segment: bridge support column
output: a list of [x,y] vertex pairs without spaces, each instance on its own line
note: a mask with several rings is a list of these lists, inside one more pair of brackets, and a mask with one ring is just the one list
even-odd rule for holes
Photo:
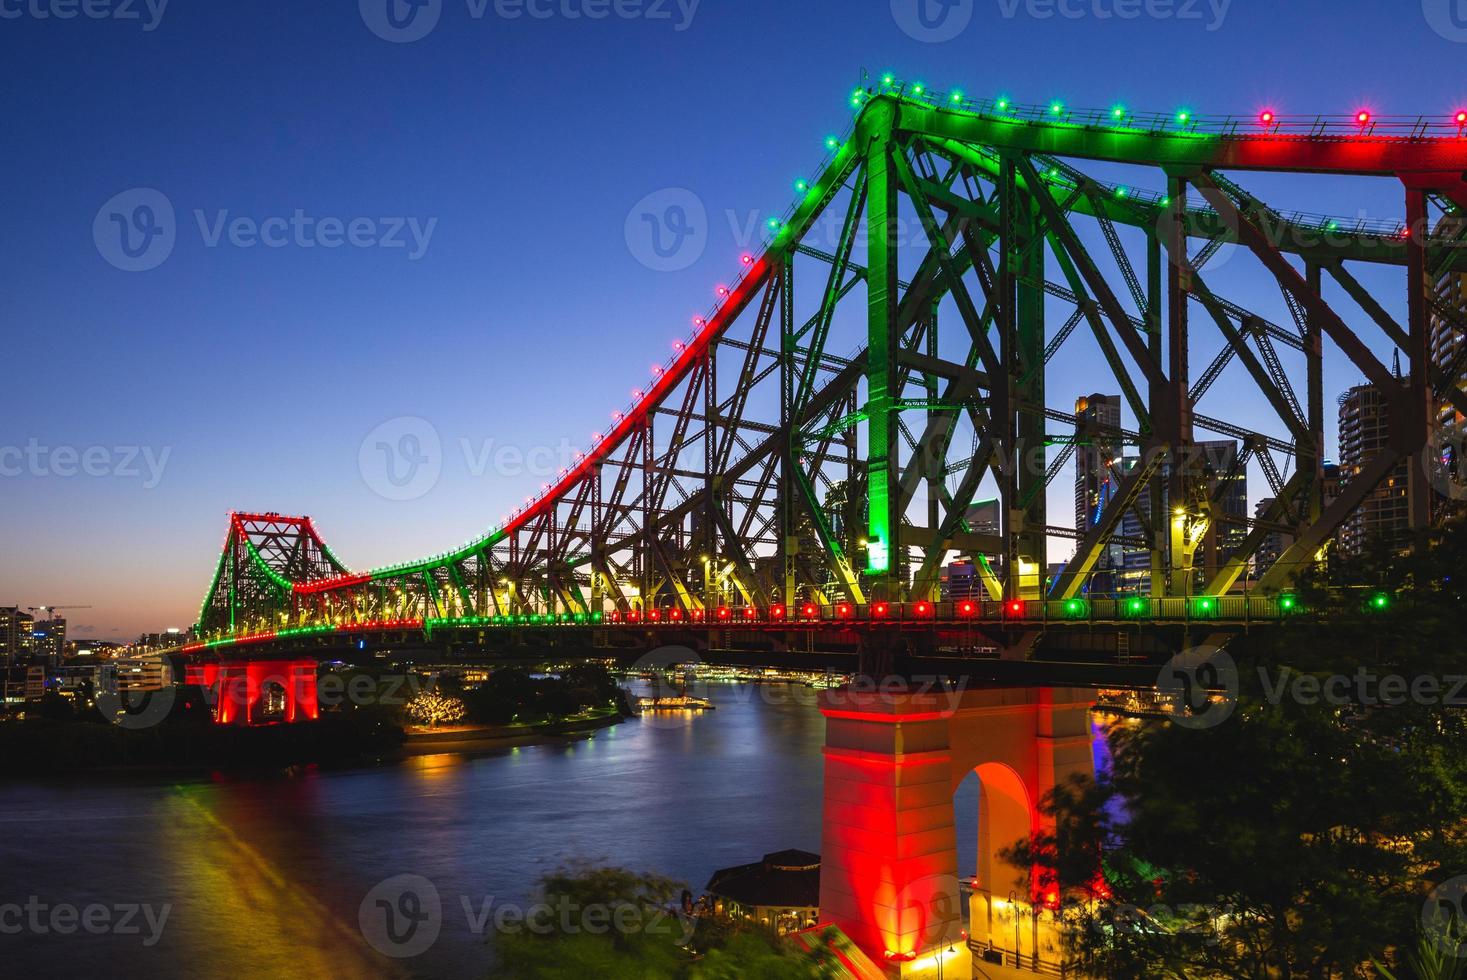
[[[1004,861],[1001,851],[1043,828],[1037,804],[1051,788],[1075,774],[1093,774],[1088,692],[1064,689],[1022,688],[918,693],[829,691],[819,703],[827,722],[820,905],[822,923],[837,925],[892,977],[937,977],[940,957],[943,977],[968,976],[972,965],[967,938],[1026,964],[1057,965],[1063,957],[1043,906],[1058,896],[1032,894],[1022,881],[1025,871]],[[955,840],[954,795],[965,777],[976,771],[980,782],[978,881],[967,909],[960,896]]]
[[[219,664],[216,673],[218,686],[215,713],[215,723],[247,726],[276,723],[292,723],[316,720],[319,716],[316,662],[310,660],[277,660]],[[278,715],[270,701],[277,687],[281,692]]]
[[945,976],[966,976],[968,958],[962,935],[962,909],[958,893],[947,720],[941,696],[909,694],[854,694],[835,690],[822,697],[821,709],[827,720],[821,886],[821,921],[839,926],[859,947],[895,977],[937,975],[936,955],[942,955]]

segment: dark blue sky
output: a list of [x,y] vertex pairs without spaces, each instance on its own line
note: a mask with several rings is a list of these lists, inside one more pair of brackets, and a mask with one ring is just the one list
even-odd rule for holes
[[[971,22],[951,41],[924,43],[900,26],[917,22],[888,0],[709,0],[666,3],[667,19],[642,17],[570,18],[597,0],[536,0],[550,18],[474,16],[471,0],[443,0],[437,26],[419,41],[392,44],[371,32],[356,2],[171,2],[158,19],[138,0],[140,20],[38,17],[67,10],[66,0],[0,0],[0,59],[5,64],[0,313],[6,344],[0,447],[104,447],[93,468],[122,475],[66,476],[65,458],[0,479],[0,603],[91,603],[76,632],[124,634],[192,622],[231,508],[313,514],[346,563],[363,568],[442,549],[480,532],[541,484],[540,476],[477,474],[458,447],[582,445],[710,299],[712,284],[736,268],[740,244],[723,215],[777,212],[821,155],[820,138],[848,121],[847,97],[862,67],[1027,100],[1250,114],[1266,104],[1284,112],[1448,113],[1466,99],[1467,12],[1437,0],[1330,2],[1135,3],[1139,19],[1116,17],[1117,0],[1071,0],[1063,17],[1039,0],[971,0]],[[446,445],[441,479],[430,493],[407,503],[377,495],[358,471],[358,449],[373,426],[400,415],[428,418]],[[711,214],[706,251],[687,269],[662,273],[639,262],[623,233],[629,210],[646,194],[687,187]],[[92,231],[105,201],[137,187],[161,191],[178,216],[173,252],[151,271],[126,272],[105,260]],[[403,217],[430,231],[421,254],[407,230],[404,248],[207,243],[221,212],[259,222],[300,212],[310,219],[363,219],[359,234],[375,241]],[[1397,191],[1286,184],[1293,207],[1344,214],[1395,215]],[[125,446],[146,447],[162,478],[150,484],[148,456],[125,469]],[[1080,365],[1051,390],[1084,389],[1090,380]],[[1329,395],[1359,376],[1335,363]]]

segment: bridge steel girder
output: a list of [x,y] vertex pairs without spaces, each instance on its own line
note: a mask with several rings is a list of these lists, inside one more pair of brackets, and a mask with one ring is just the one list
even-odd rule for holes
[[[634,401],[541,492],[484,535],[440,555],[356,574],[336,559],[305,518],[234,515],[198,622],[205,635],[548,615],[649,614],[676,609],[723,643],[716,609],[938,599],[944,562],[964,551],[982,568],[986,599],[1070,598],[1090,590],[1106,555],[1127,548],[1144,550],[1153,599],[1224,593],[1244,579],[1265,536],[1284,528],[1295,543],[1256,587],[1284,589],[1392,467],[1413,459],[1412,524],[1433,519],[1421,458],[1435,405],[1467,406],[1459,381],[1428,358],[1434,284],[1467,250],[1429,229],[1432,215],[1462,204],[1467,141],[1443,138],[1211,133],[1053,119],[987,104],[940,104],[897,87],[872,89],[852,127],[763,249]],[[1321,367],[1326,345],[1338,348],[1388,395],[1393,442],[1326,506],[1322,486],[1324,412]],[[1404,189],[1406,236],[1358,220],[1329,235],[1325,221],[1268,205],[1233,182],[1232,171],[1345,174],[1396,179]],[[1237,471],[1256,465],[1276,488],[1276,503],[1263,516],[1219,514],[1208,533],[1206,576],[1199,577],[1172,526],[1210,520],[1221,507],[1221,483],[1193,461],[1194,427],[1243,440]],[[1118,492],[1084,528],[1050,525],[1045,502],[1077,441],[1100,433],[1118,456],[1106,464]],[[1084,422],[1048,399],[1089,393],[1054,391],[1052,362],[1083,356],[1093,350],[1091,390],[1118,393],[1130,418],[1111,428]],[[1276,321],[1208,288],[1200,271],[1225,248],[1285,301],[1289,315]],[[1265,433],[1233,414],[1241,384],[1275,410]],[[1405,277],[1406,295],[1366,286],[1349,269],[1367,263]],[[1087,163],[1128,164],[1145,172],[1134,187],[1086,174]],[[1056,535],[1078,540],[1078,551],[1051,583],[1043,581]],[[1326,274],[1364,314],[1349,320],[1324,297]],[[998,529],[982,527],[972,505],[986,491],[994,496]],[[1217,547],[1221,518],[1248,530],[1226,554]],[[1410,366],[1399,380],[1384,366],[1381,348],[1395,344]],[[1209,366],[1191,378],[1193,345]]]

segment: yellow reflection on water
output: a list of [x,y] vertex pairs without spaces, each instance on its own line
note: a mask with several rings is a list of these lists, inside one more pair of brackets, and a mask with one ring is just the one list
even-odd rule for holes
[[189,919],[170,923],[171,928],[199,929],[213,955],[212,962],[200,965],[200,973],[244,977],[294,977],[307,976],[366,978],[408,976],[402,966],[371,951],[354,921],[344,921],[314,896],[314,884],[249,843],[250,828],[244,825],[237,833],[231,822],[248,818],[248,807],[236,808],[223,818],[205,797],[218,791],[212,787],[176,787],[176,803],[158,823],[160,859],[170,863],[180,892],[188,897]]
[[437,780],[450,775],[449,770],[459,768],[467,762],[463,754],[451,753],[437,753],[433,754],[408,756],[400,764],[405,768],[416,771],[419,775],[431,780]]

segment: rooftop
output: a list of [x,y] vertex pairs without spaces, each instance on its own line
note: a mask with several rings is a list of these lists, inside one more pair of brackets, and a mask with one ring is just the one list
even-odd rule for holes
[[820,855],[802,850],[789,849],[767,854],[758,862],[717,870],[706,885],[707,891],[749,907],[768,907],[817,908],[819,903]]

